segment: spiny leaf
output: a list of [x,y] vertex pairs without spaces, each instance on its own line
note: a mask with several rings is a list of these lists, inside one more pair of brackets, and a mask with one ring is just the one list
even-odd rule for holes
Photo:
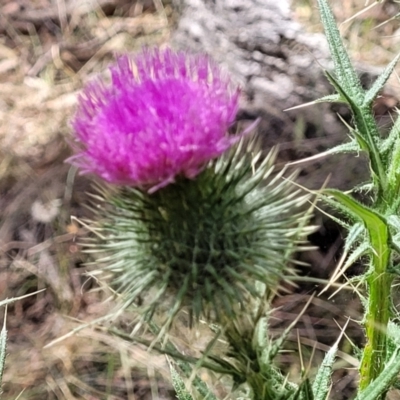
[[258,321],[254,332],[253,343],[252,347],[255,349],[259,349],[262,350],[267,348],[268,346],[268,318],[266,317],[261,317]]
[[358,260],[363,256],[365,256],[370,250],[370,246],[367,242],[363,242],[356,248],[353,251],[348,257],[344,265],[343,264],[342,270],[344,271],[351,266]]
[[396,215],[390,215],[387,219],[387,220],[392,232],[391,238],[393,245],[397,252],[399,252],[400,250],[400,217]]
[[386,177],[379,152],[377,146],[377,141],[378,133],[375,121],[373,119],[371,113],[361,110],[361,107],[355,99],[348,94],[339,82],[327,71],[324,71],[329,81],[346,101],[350,107],[355,121],[355,129],[345,123],[353,136],[357,141],[360,148],[367,153],[370,163],[370,169],[375,183],[385,190],[386,187]]
[[356,140],[352,139],[351,142],[341,144],[331,148],[321,153],[316,154],[312,156],[292,162],[287,165],[294,165],[301,164],[323,158],[329,155],[344,153],[358,153],[362,150]]
[[336,25],[336,22],[328,4],[327,0],[318,0],[321,18],[325,31],[325,33],[333,60],[336,74],[338,80],[345,91],[352,96],[353,100],[357,99],[359,104],[361,104],[363,97],[363,91],[358,77],[353,67],[344,45],[339,31]]
[[346,207],[346,206],[339,202],[335,198],[328,196],[321,196],[321,200],[340,213],[343,218],[339,218],[335,217],[332,213],[326,213],[330,219],[335,222],[342,227],[348,230],[352,227],[355,222],[360,222],[360,219]]
[[399,196],[400,182],[400,138],[397,138],[392,148],[391,154],[390,161],[387,171],[388,181],[388,196],[386,197],[389,202],[392,203],[392,199]]
[[384,193],[387,189],[387,184],[385,171],[377,146],[379,135],[377,127],[370,108],[364,101],[365,96],[359,80],[341,40],[339,32],[336,26],[334,18],[330,10],[326,0],[318,0],[321,10],[321,17],[323,22],[333,59],[335,64],[336,78],[329,72],[325,71],[326,76],[339,94],[349,105],[353,114],[356,128],[353,133],[356,137],[362,149],[366,151],[370,159],[370,165],[373,176],[374,182],[379,189]]
[[315,400],[310,382],[308,378],[305,378],[301,383],[298,388],[296,392],[293,396],[291,396],[289,400]]
[[374,257],[382,257],[378,263],[380,264],[386,262],[387,257],[386,253],[389,236],[388,228],[385,219],[376,212],[370,209],[366,206],[358,202],[349,196],[336,190],[328,189],[324,191],[324,193],[333,197],[348,210],[348,212],[356,216],[363,221],[369,233],[371,244],[374,250]]
[[379,189],[384,193],[387,191],[387,180],[386,173],[380,152],[379,151],[379,143],[380,141],[379,132],[373,115],[371,109],[362,108],[357,107],[351,111],[353,112],[354,122],[356,128],[355,130],[365,141],[368,145],[368,154],[370,161],[370,168],[374,182]]
[[350,95],[347,93],[345,88],[343,87],[341,82],[336,78],[328,71],[324,71],[325,74],[328,80],[334,88],[335,88],[339,95],[345,103],[349,104],[352,110],[356,108],[358,106],[354,102]]
[[389,215],[391,216],[387,217],[387,221],[390,227],[394,229],[396,235],[400,233],[400,217],[397,215]]
[[400,347],[400,326],[392,321],[391,320],[388,324],[387,330],[387,334],[388,342],[391,344],[392,348],[392,352],[391,351],[389,355],[388,353],[389,359],[391,355],[392,357],[392,353],[397,347]]
[[400,133],[400,125],[399,110],[396,110],[397,117],[386,139],[385,139],[380,142],[380,146],[379,150],[381,154],[383,154],[389,152],[393,149],[394,144],[398,138]]
[[388,226],[383,216],[363,205],[344,193],[330,189],[323,192],[332,196],[351,213],[363,221],[368,232],[370,245],[371,245],[371,257],[373,262],[375,275],[387,274],[386,268],[389,262],[390,256],[390,248],[389,243],[390,235]]
[[327,95],[314,101],[316,103],[331,102],[329,103],[344,102],[346,101],[339,95],[341,94],[333,94],[331,95]]
[[382,73],[376,80],[371,88],[366,92],[364,100],[364,106],[368,107],[372,105],[372,103],[378,95],[383,88],[393,71],[400,58],[400,54],[395,57],[395,58],[385,69]]
[[345,241],[344,248],[344,252],[349,252],[352,247],[353,247],[355,243],[360,242],[360,241],[365,234],[365,228],[362,223],[355,223],[349,230]]
[[347,153],[351,153],[355,152],[356,153],[360,152],[362,150],[358,142],[354,140],[350,142],[341,144],[334,147],[333,147],[324,153],[327,154],[334,154]]
[[313,384],[312,389],[314,396],[314,400],[325,400],[327,397],[331,383],[332,368],[335,361],[336,355],[338,348],[338,344],[337,341],[327,353],[321,365],[319,368]]
[[327,103],[325,102],[332,103],[338,103],[336,102],[347,103],[344,99],[343,100],[339,94],[330,94],[332,95],[327,95],[315,100],[285,109],[284,111],[290,111],[299,109],[311,106],[320,103]]
[[385,367],[380,375],[372,382],[357,396],[356,400],[374,400],[379,399],[381,395],[387,392],[395,381],[397,377],[400,372],[400,347],[397,347],[390,358],[386,363]]
[[170,370],[172,381],[173,386],[178,400],[193,400],[193,398],[186,388],[184,382],[180,376],[170,363]]
[[374,188],[374,184],[370,182],[365,182],[358,185],[353,188],[353,193],[370,193],[372,192]]

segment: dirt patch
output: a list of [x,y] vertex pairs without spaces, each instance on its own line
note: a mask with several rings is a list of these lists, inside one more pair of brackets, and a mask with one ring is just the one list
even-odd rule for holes
[[70,132],[69,121],[73,113],[77,93],[86,81],[99,72],[119,53],[133,51],[145,45],[162,45],[169,37],[171,9],[158,2],[122,1],[77,2],[73,0],[47,1],[10,0],[2,3],[0,11],[0,299],[23,295],[46,287],[44,292],[15,303],[8,308],[7,323],[9,334],[7,366],[4,377],[3,399],[14,399],[21,393],[20,399],[104,399],[147,399],[158,393],[158,398],[169,398],[170,385],[163,384],[169,370],[163,357],[149,356],[143,348],[131,346],[89,326],[48,348],[43,346],[73,331],[82,324],[106,315],[113,306],[111,292],[99,291],[97,283],[87,276],[82,263],[88,259],[81,251],[79,241],[87,232],[71,220],[71,215],[80,218],[87,216],[87,193],[91,187],[90,180],[75,175],[76,171],[63,162],[70,152],[66,141]]
[[[7,316],[9,335],[7,366],[4,377],[3,399],[60,399],[174,399],[168,382],[169,370],[165,359],[148,353],[141,346],[133,346],[92,325],[82,326],[106,316],[115,306],[112,292],[87,274],[88,268],[83,264],[89,259],[80,246],[81,238],[89,233],[70,216],[82,219],[89,216],[87,192],[91,191],[92,180],[79,176],[64,160],[71,154],[66,141],[70,133],[69,121],[73,113],[76,97],[83,84],[105,68],[115,54],[137,50],[143,46],[163,45],[169,41],[173,11],[168,3],[157,0],[99,0],[95,2],[71,0],[7,0],[2,3],[0,14],[0,299],[24,295],[45,288],[43,292],[9,306]],[[339,335],[348,314],[355,320],[360,319],[360,305],[349,292],[345,292],[337,303],[316,299],[298,327],[305,359],[313,359],[315,364],[321,361],[323,354]],[[278,335],[298,313],[313,291],[320,289],[309,277],[327,278],[336,259],[336,250],[341,248],[340,233],[323,226],[315,240],[321,240],[320,250],[307,256],[314,268],[303,270],[304,279],[296,290],[289,286],[290,294],[277,298],[275,305],[279,308],[271,324],[271,333]],[[343,369],[335,375],[334,399],[349,398],[353,390],[356,370],[344,373]],[[282,354],[281,365],[294,377],[300,376],[296,331],[287,345],[294,352]],[[355,367],[348,341],[341,348],[342,365]],[[358,345],[363,338],[357,323],[350,323],[348,333]],[[126,315],[118,323],[129,331],[130,316]],[[197,339],[193,333],[191,338],[181,338],[188,346]],[[319,350],[313,354],[313,346]]]

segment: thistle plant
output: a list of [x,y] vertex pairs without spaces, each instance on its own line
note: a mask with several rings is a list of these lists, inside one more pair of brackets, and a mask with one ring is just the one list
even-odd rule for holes
[[348,105],[353,117],[352,126],[349,126],[351,141],[332,149],[327,153],[365,153],[369,160],[370,181],[362,184],[352,191],[367,194],[368,202],[362,203],[349,194],[334,190],[324,190],[324,196],[326,201],[336,208],[345,216],[347,220],[338,220],[348,231],[345,248],[349,255],[342,271],[361,256],[368,260],[365,273],[356,278],[367,286],[362,299],[365,306],[364,323],[367,341],[363,352],[360,368],[359,399],[375,398],[383,398],[390,385],[395,383],[400,366],[398,359],[399,346],[398,327],[394,322],[398,316],[392,305],[392,284],[396,274],[396,264],[400,249],[398,241],[399,234],[400,166],[400,141],[399,118],[395,121],[391,131],[387,137],[380,136],[372,109],[373,103],[390,76],[399,60],[399,55],[392,61],[369,89],[364,90],[347,53],[326,0],[319,0],[321,16],[334,65],[334,75],[326,70],[326,76],[336,91],[334,95],[318,100],[344,103]]
[[99,221],[92,228],[106,240],[94,245],[94,251],[104,253],[100,260],[114,275],[114,283],[129,305],[151,289],[155,291],[145,308],[146,319],[150,317],[159,306],[172,299],[165,323],[169,324],[182,307],[187,307],[190,319],[234,317],[238,310],[243,309],[249,296],[258,296],[253,283],[260,281],[274,288],[288,268],[288,260],[295,247],[294,240],[301,237],[304,224],[299,212],[308,197],[297,193],[288,181],[280,180],[282,173],[273,175],[274,151],[262,161],[255,141],[243,134],[230,134],[228,129],[233,123],[237,112],[239,91],[210,59],[203,56],[192,56],[181,52],[145,50],[140,56],[122,56],[111,69],[111,83],[107,85],[104,81],[92,82],[83,92],[73,124],[76,134],[76,155],[69,160],[86,172],[92,172],[114,184],[114,189],[102,189],[98,209]]
[[[292,277],[292,254],[304,247],[304,239],[311,229],[307,224],[310,215],[304,207],[310,195],[301,193],[292,183],[295,173],[283,179],[284,171],[276,171],[273,164],[277,152],[273,150],[264,158],[257,144],[257,138],[247,130],[239,134],[232,132],[238,106],[240,92],[216,64],[207,57],[157,49],[145,50],[140,54],[122,56],[110,69],[110,80],[100,79],[89,84],[80,96],[76,114],[72,124],[75,132],[75,155],[68,160],[79,167],[83,173],[94,173],[105,181],[93,196],[96,218],[89,223],[96,238],[87,246],[104,270],[112,273],[112,284],[122,298],[122,308],[134,307],[139,312],[142,323],[147,323],[157,339],[148,345],[157,350],[157,340],[164,337],[160,351],[168,351],[167,334],[181,310],[187,312],[189,326],[196,326],[200,319],[205,320],[228,339],[231,354],[236,354],[237,363],[229,363],[223,358],[205,358],[199,361],[201,365],[232,376],[236,383],[248,382],[256,398],[267,398],[260,393],[273,393],[273,387],[279,387],[283,394],[296,391],[270,363],[277,354],[278,346],[263,352],[262,363],[274,379],[274,384],[265,383],[257,359],[249,370],[247,360],[261,350],[258,341],[266,338],[252,339],[261,322],[265,325],[269,310],[268,301],[278,288],[281,280]],[[254,307],[252,318],[242,318]],[[255,299],[264,300],[254,309]],[[173,350],[176,359],[183,356]],[[161,330],[155,323],[161,323]]]
[[[268,320],[271,313],[270,303],[282,280],[293,279],[293,253],[306,248],[304,239],[312,229],[308,224],[310,213],[304,207],[311,197],[294,188],[295,173],[283,179],[285,171],[274,171],[275,150],[264,157],[252,132],[235,133],[233,128],[238,107],[240,91],[210,58],[169,50],[144,50],[140,55],[122,55],[110,69],[110,79],[99,79],[89,84],[80,96],[73,124],[75,155],[68,160],[79,167],[83,173],[93,173],[103,179],[93,197],[95,216],[90,226],[95,238],[87,245],[101,269],[112,274],[111,283],[122,298],[122,309],[132,308],[139,314],[141,323],[133,336],[113,328],[111,333],[146,345],[173,358],[171,376],[179,399],[216,398],[195,373],[201,367],[231,377],[237,396],[256,400],[281,399],[324,400],[328,398],[338,343],[328,352],[313,381],[306,375],[297,383],[291,383],[274,363],[294,322],[281,336],[273,341],[268,332]],[[347,258],[333,278],[340,276],[357,259],[368,260],[363,275],[354,278],[366,286],[361,298],[365,308],[364,326],[367,340],[360,364],[359,400],[383,399],[390,388],[398,384],[397,376],[400,372],[400,330],[398,313],[392,305],[392,285],[398,271],[397,262],[400,250],[400,124],[397,118],[387,138],[380,135],[372,110],[373,103],[394,69],[399,57],[395,59],[369,89],[364,90],[346,51],[326,0],[319,0],[320,11],[334,65],[334,72],[325,72],[336,93],[313,102],[338,102],[347,104],[353,116],[349,129],[351,140],[327,151],[324,155],[339,153],[365,153],[369,160],[370,180],[345,193],[334,189],[326,189],[318,193],[318,198],[338,210],[342,217],[335,218],[348,232],[345,247]],[[195,330],[200,320],[208,325],[213,337],[201,357],[187,356],[169,340],[168,332],[174,325],[178,315],[188,315],[188,326]],[[152,341],[139,335],[141,324],[145,324],[156,339]],[[221,336],[227,345],[223,352],[214,352],[214,346]],[[368,200],[361,202],[353,197],[352,192],[363,193]],[[187,387],[182,377],[190,378],[191,386]]]

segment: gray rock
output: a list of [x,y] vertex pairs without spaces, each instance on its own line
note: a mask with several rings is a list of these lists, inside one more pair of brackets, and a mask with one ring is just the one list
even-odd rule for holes
[[[346,139],[346,130],[335,114],[339,111],[348,115],[347,109],[338,105],[322,104],[290,111],[283,111],[289,108],[306,103],[333,92],[323,72],[323,68],[331,68],[331,64],[327,43],[323,35],[318,33],[307,33],[303,26],[293,20],[289,0],[174,0],[180,11],[177,26],[172,39],[174,47],[208,54],[229,71],[234,80],[243,88],[244,98],[241,116],[250,119],[262,116],[260,128],[267,148],[280,143],[282,160],[296,159],[315,154],[333,145]],[[329,173],[322,168],[320,178],[314,179],[312,187],[320,185]],[[323,165],[315,164],[307,168],[313,169],[323,167]],[[358,160],[354,168],[361,164]]]

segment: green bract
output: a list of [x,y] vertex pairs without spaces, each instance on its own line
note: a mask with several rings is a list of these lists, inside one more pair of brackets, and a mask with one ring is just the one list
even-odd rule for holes
[[296,240],[306,234],[305,223],[309,215],[299,212],[309,196],[300,195],[289,180],[282,180],[283,173],[274,173],[274,151],[260,163],[261,153],[254,155],[254,140],[246,147],[242,144],[225,156],[211,163],[195,180],[182,179],[152,194],[126,187],[120,190],[102,190],[102,204],[96,207],[100,222],[97,231],[106,239],[94,245],[93,251],[104,253],[99,261],[105,264],[105,269],[113,273],[113,284],[122,295],[126,306],[142,296],[147,318],[158,308],[167,313],[166,323],[170,323],[178,311],[184,308],[188,311],[191,321],[204,317],[217,321],[226,316],[233,318],[251,296],[258,296],[254,282],[259,281],[275,288],[281,278],[289,273],[288,264],[292,253],[297,247]]

